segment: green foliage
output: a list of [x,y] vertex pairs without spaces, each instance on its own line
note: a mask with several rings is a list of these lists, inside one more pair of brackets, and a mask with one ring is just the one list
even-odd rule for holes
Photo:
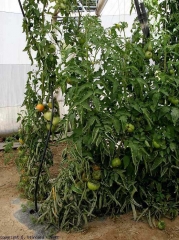
[[[65,135],[70,125],[73,134],[65,139],[68,144],[58,176],[53,183],[49,181],[48,170],[52,163],[52,156],[48,147],[43,167],[44,174],[40,176],[39,189],[42,201],[40,212],[39,222],[47,221],[61,229],[79,229],[90,220],[97,216],[109,214],[120,214],[132,209],[134,218],[136,221],[146,215],[150,225],[154,225],[153,217],[159,219],[163,216],[176,217],[178,213],[178,178],[179,162],[178,135],[179,131],[178,86],[178,43],[173,43],[172,33],[167,30],[165,15],[167,9],[156,1],[145,1],[149,9],[154,9],[150,13],[150,20],[155,19],[155,23],[151,30],[151,39],[144,39],[141,33],[139,24],[135,23],[137,28],[132,30],[132,39],[124,37],[127,24],[123,22],[108,29],[102,28],[99,18],[87,16],[83,17],[79,16],[78,20],[69,17],[69,13],[75,9],[75,1],[70,4],[67,0],[66,7],[59,7],[59,3],[55,3],[53,17],[55,13],[60,12],[64,17],[61,22],[55,21],[51,23],[45,20],[45,13],[52,14],[47,1],[36,1],[43,3],[44,9],[40,11],[36,2],[32,3],[25,1],[24,6],[28,20],[33,19],[33,31],[29,33],[27,20],[23,25],[27,35],[27,45],[26,49],[31,57],[30,49],[33,48],[37,54],[35,60],[38,64],[38,71],[30,72],[24,103],[26,107],[25,116],[21,115],[22,125],[22,133],[20,137],[25,141],[23,148],[29,160],[20,162],[21,169],[25,169],[30,183],[26,193],[27,197],[33,191],[39,165],[43,150],[47,132],[43,113],[34,111],[34,105],[47,99],[51,98],[50,92],[60,87],[65,98],[65,105],[69,106],[69,110],[60,123],[59,127]],[[100,186],[98,190],[93,191],[88,188],[88,181],[93,181],[94,173],[93,165],[97,165],[102,172],[99,180]],[[116,168],[111,168],[111,161],[114,157],[121,159],[121,165]],[[149,49],[152,54],[153,64],[145,55]],[[54,40],[53,47],[48,38],[49,34]],[[170,24],[174,24],[175,18],[172,18]],[[61,53],[56,55],[55,49]],[[169,6],[173,9],[172,2]]]

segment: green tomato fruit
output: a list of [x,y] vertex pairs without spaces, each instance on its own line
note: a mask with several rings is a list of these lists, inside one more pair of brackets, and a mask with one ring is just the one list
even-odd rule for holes
[[49,50],[48,48],[49,53],[55,53],[56,49],[55,45],[51,44],[50,43]]
[[174,69],[170,69],[169,72],[172,76],[175,72]]
[[55,126],[57,126],[58,125],[60,121],[60,117],[58,116],[54,117],[53,118],[52,124]]
[[153,44],[149,43],[147,48],[150,53],[153,49],[152,45]]
[[88,189],[93,190],[91,191],[95,191],[99,189],[100,187],[100,183],[99,182],[94,180],[91,180],[87,182]]
[[52,109],[52,102],[48,102],[47,104],[50,109]]
[[[54,132],[56,130],[56,126],[52,125],[51,130],[51,132]],[[50,123],[47,123],[46,127],[49,132],[50,129]]]
[[148,51],[146,51],[145,54],[145,58],[147,59],[151,59],[152,57],[152,52]]
[[121,25],[118,23],[119,24],[115,24],[115,28],[119,30],[120,30]]
[[101,170],[97,170],[92,173],[92,178],[95,180],[100,180],[101,178]]
[[64,3],[60,3],[60,9],[65,10],[66,9],[66,5]]
[[133,125],[129,123],[130,124],[126,124],[126,131],[129,132],[133,132],[135,128],[134,125]]
[[121,164],[122,163],[120,159],[118,158],[114,158],[111,162],[111,166],[114,168],[119,167]]
[[51,120],[52,112],[50,111],[48,111],[43,114],[45,115],[43,115],[46,120],[49,121]]
[[154,140],[153,139],[153,143],[152,141],[154,148],[158,148],[157,149],[161,147],[161,145]]
[[162,220],[158,222],[158,227],[160,230],[164,230],[165,228],[165,222]]
[[177,105],[179,102],[179,100],[175,97],[169,97],[168,99],[172,104]]

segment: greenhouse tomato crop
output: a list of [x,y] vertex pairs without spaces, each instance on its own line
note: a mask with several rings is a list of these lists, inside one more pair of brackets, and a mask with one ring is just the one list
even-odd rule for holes
[[91,180],[87,182],[87,185],[90,190],[95,191],[99,189],[100,187],[100,183],[99,182],[94,180]]
[[45,106],[42,104],[40,103],[35,107],[37,111],[38,110],[40,112],[42,112],[44,110]]
[[119,158],[115,158],[111,161],[111,165],[113,168],[118,167],[120,166],[122,162],[121,161]]

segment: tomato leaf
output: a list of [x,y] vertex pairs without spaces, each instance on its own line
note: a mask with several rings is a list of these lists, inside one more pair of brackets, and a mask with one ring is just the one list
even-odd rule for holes
[[126,169],[128,166],[130,162],[130,157],[128,156],[124,156],[124,158],[122,160],[124,165],[124,169]]
[[94,95],[93,100],[94,106],[97,111],[100,111],[100,103],[99,99],[95,96]]
[[152,171],[158,167],[164,160],[163,158],[158,158],[156,159],[155,159],[153,164],[151,168],[151,172]]
[[121,128],[120,123],[120,121],[116,118],[114,117],[112,120],[114,127],[117,133],[119,134]]
[[83,130],[85,133],[90,127],[91,126],[92,126],[96,120],[98,118],[95,116],[93,116],[90,118],[89,119],[86,124],[86,125]]
[[179,118],[179,109],[175,107],[173,107],[171,113],[172,119],[175,126],[176,124],[176,123]]

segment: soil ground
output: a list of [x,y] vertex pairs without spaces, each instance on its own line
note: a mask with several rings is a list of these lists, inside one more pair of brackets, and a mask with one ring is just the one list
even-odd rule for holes
[[[109,218],[92,222],[88,226],[84,231],[76,233],[70,233],[60,232],[56,235],[56,239],[63,240],[132,240],[179,240],[179,217],[172,221],[165,218],[166,225],[166,229],[162,231],[155,228],[154,229],[150,228],[148,224],[143,222],[137,222],[133,221],[131,212],[129,213],[120,216],[120,217],[114,220]],[[17,188],[17,186],[19,179],[19,175],[13,160],[17,154],[17,150],[13,150],[12,156],[12,161],[5,165],[4,162],[4,152],[0,150],[0,239],[35,239],[35,233],[34,229],[30,229],[25,225],[23,223],[19,222],[15,215],[21,208],[21,204],[26,202],[26,200],[19,197],[20,194]],[[54,146],[52,147],[54,155],[54,166],[51,172],[55,175],[57,173],[59,161],[61,160],[61,153],[65,145],[61,145],[59,146]]]

